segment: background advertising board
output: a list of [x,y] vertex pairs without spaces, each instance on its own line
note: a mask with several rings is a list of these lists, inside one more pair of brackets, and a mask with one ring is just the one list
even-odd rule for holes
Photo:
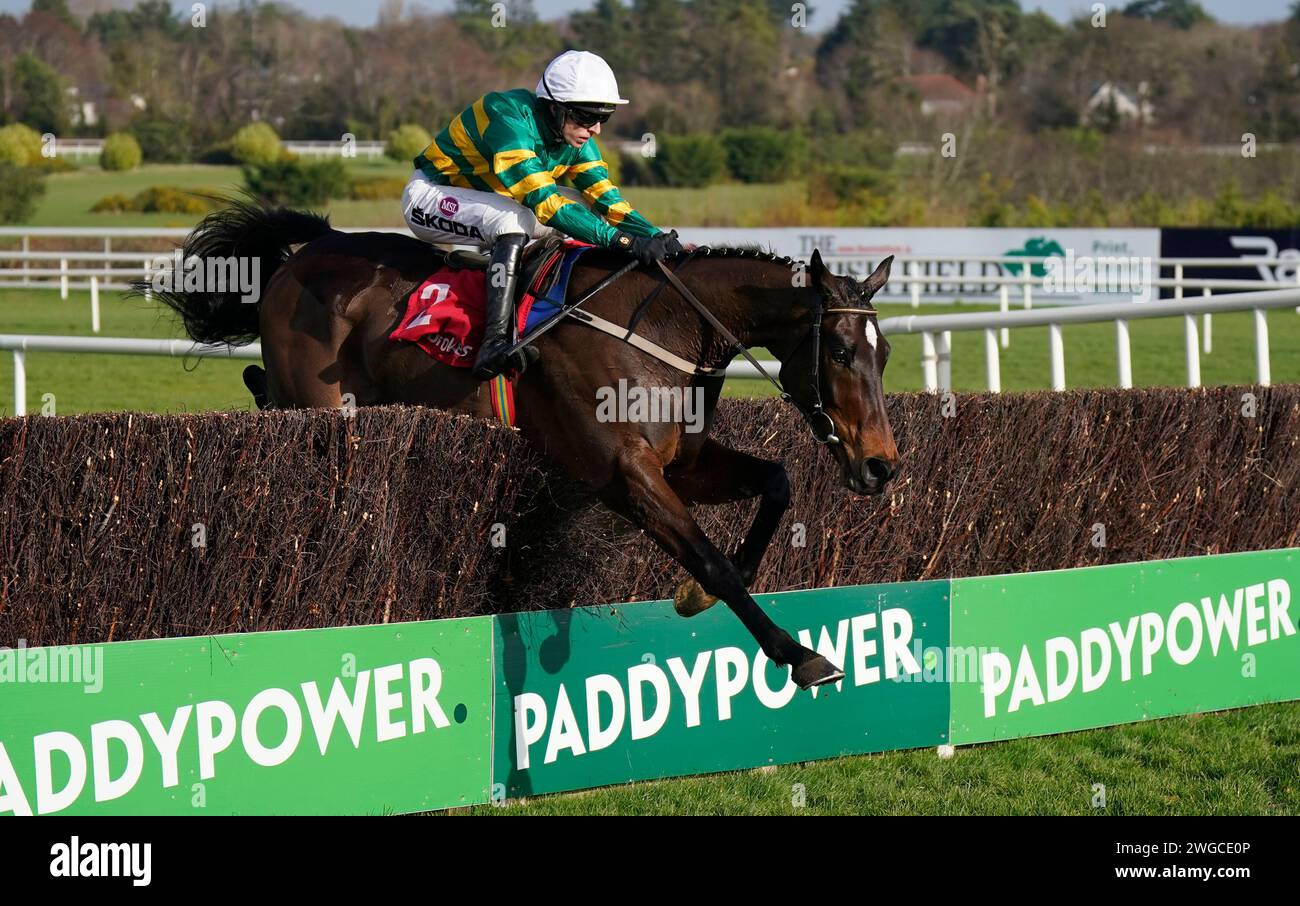
[[[1160,256],[1160,230],[1151,229],[898,228],[845,228],[819,227],[765,228],[683,228],[677,230],[684,243],[731,245],[755,243],[778,254],[806,261],[817,248],[832,271],[862,279],[886,256],[978,256],[997,257],[1058,256],[1086,270],[1087,262],[1105,258],[1131,264],[1139,278],[1143,270],[1142,261],[1152,262]],[[981,277],[1022,276],[1026,266],[1012,263],[942,261],[895,265],[890,276],[903,277],[905,269],[915,267],[928,279],[921,287],[922,302],[999,301],[1000,286],[981,281]],[[1030,274],[1039,279],[1034,288],[1035,305],[1107,303],[1131,301],[1131,292],[1041,291],[1047,271],[1042,265],[1029,265]],[[877,300],[903,301],[911,298],[906,284],[894,279]],[[1009,298],[1013,308],[1021,303],[1023,290],[1012,285]]]
[[[1280,263],[1254,265],[1241,267],[1205,267],[1189,266],[1184,269],[1184,276],[1188,278],[1272,281],[1293,284],[1300,282],[1300,230],[1167,228],[1161,231],[1161,256],[1167,258],[1210,258],[1251,260],[1256,259],[1282,259]],[[1164,267],[1164,276],[1171,279],[1174,275],[1173,267]],[[1162,291],[1163,297],[1173,297],[1174,291],[1170,288]],[[1185,295],[1199,294],[1200,290],[1188,290]],[[1242,290],[1216,290],[1216,292],[1246,292]]]

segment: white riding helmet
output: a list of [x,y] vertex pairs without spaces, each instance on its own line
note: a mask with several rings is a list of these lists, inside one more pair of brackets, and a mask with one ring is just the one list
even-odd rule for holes
[[562,103],[589,106],[605,106],[628,104],[628,100],[620,97],[614,73],[605,60],[596,54],[584,51],[570,50],[559,55],[548,64],[534,92],[537,96]]

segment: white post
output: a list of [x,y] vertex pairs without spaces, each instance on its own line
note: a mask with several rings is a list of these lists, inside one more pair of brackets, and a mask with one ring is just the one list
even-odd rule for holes
[[922,345],[921,364],[923,376],[923,385],[926,392],[936,392],[938,388],[937,371],[937,361],[934,334],[930,332],[922,332],[921,337]]
[[[106,258],[104,272],[105,283],[111,282],[111,276],[112,264],[111,260]],[[111,237],[105,236],[103,241],[104,245],[104,252],[107,254],[111,253],[112,248],[111,241]]]
[[1028,268],[1026,268],[1026,280],[1023,285],[1023,307],[1026,311],[1032,309],[1032,284],[1028,275]]
[[1124,389],[1129,389],[1133,387],[1130,339],[1127,322],[1123,320],[1116,320],[1117,364],[1119,386]]
[[1185,344],[1185,354],[1187,374],[1187,386],[1192,389],[1201,385],[1199,340],[1195,314],[1186,314],[1184,318]]
[[148,256],[143,259],[143,282],[146,288],[144,292],[144,297],[145,301],[151,301],[152,296],[151,285],[151,260]]
[[1049,345],[1051,365],[1051,374],[1052,390],[1062,392],[1065,388],[1065,366],[1061,324],[1049,324]]
[[90,280],[91,311],[92,319],[92,330],[95,334],[100,332],[100,312],[99,301],[98,278],[96,275],[91,275]]
[[1182,264],[1177,264],[1175,267],[1175,300],[1181,300],[1184,294],[1182,282],[1184,278],[1184,268]]
[[986,372],[988,391],[999,394],[1001,389],[1000,378],[999,346],[996,329],[986,328],[984,332],[986,360]]
[[1269,350],[1268,345],[1268,329],[1265,309],[1253,309],[1256,352],[1256,359],[1257,383],[1261,386],[1269,386],[1271,382]]
[[[1009,310],[1009,285],[1004,283],[1000,288],[1000,311],[1006,314]],[[1009,328],[1003,327],[1000,331],[1000,337],[1001,347],[1004,349],[1009,347]]]
[[[1203,352],[1208,355],[1212,352],[1212,316],[1209,312],[1203,314]],[[1203,291],[1203,296],[1208,299],[1212,294],[1210,287],[1205,287]]]
[[28,273],[30,265],[26,257],[30,250],[30,237],[26,235],[22,236],[22,250],[24,254],[24,258],[22,267],[24,274],[22,282],[24,286],[30,285],[30,277]]
[[66,258],[60,259],[60,267],[61,275],[60,279],[61,299],[65,301],[68,299],[68,291],[69,285],[68,272],[68,262]]
[[13,354],[14,376],[13,382],[15,403],[14,408],[14,416],[22,416],[26,414],[25,400],[26,396],[26,379],[24,353],[21,349],[14,349]]
[[943,331],[938,334],[937,352],[938,356],[938,383],[940,391],[949,391],[953,390],[951,363],[951,331]]
[[918,262],[910,262],[908,272],[913,279],[910,285],[911,304],[913,308],[919,308],[920,300],[920,286],[918,270]]

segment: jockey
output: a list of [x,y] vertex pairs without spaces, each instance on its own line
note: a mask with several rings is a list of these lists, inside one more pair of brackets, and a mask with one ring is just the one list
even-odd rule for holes
[[[623,249],[647,265],[682,250],[674,232],[662,233],[625,201],[612,183],[595,139],[617,106],[629,102],[619,97],[615,76],[604,59],[585,51],[566,51],[548,64],[534,91],[519,89],[485,94],[453,120],[414,161],[416,168],[402,196],[405,218],[414,235],[429,242],[473,244],[490,249],[485,335],[472,373],[482,381],[511,369],[521,371],[537,357],[537,350],[527,346],[508,361],[504,353],[514,340],[513,298],[522,250],[529,240],[558,232],[597,246]],[[556,186],[556,178],[571,177],[577,189]]]

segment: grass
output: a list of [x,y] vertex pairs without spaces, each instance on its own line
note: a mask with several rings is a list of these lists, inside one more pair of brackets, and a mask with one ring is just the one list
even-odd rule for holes
[[[252,409],[252,401],[239,376],[247,362],[214,359],[186,360],[175,358],[49,353],[27,353],[27,412],[41,413],[45,394],[52,394],[56,414],[127,410],[158,412],[187,412],[218,409]],[[69,301],[61,301],[56,290],[0,290],[0,333],[14,333],[92,336],[88,292],[71,292]],[[106,293],[101,295],[101,337],[178,338],[184,334],[163,308],[140,299]],[[13,414],[12,370],[6,357],[0,376],[0,415]]]
[[[167,412],[249,408],[250,402],[239,375],[245,363],[219,360],[187,362],[177,359],[37,353],[28,353],[28,411],[39,411],[43,394],[53,393],[59,414],[126,409]],[[50,290],[0,290],[0,333],[91,335],[88,292],[74,290],[66,303]],[[1136,386],[1181,386],[1185,380],[1181,318],[1130,322]],[[1202,381],[1206,384],[1251,384],[1254,379],[1253,327],[1250,313],[1214,316],[1212,354],[1202,356]],[[1103,387],[1115,385],[1114,328],[1110,324],[1069,326],[1064,331],[1068,387]],[[1010,347],[1000,353],[1003,391],[1044,390],[1050,385],[1046,327],[1012,331]],[[183,337],[169,313],[144,300],[106,293],[101,296],[101,336],[146,337]],[[1287,307],[1268,314],[1274,383],[1300,382],[1300,316]],[[983,334],[953,334],[953,382],[959,393],[985,390]],[[922,389],[919,336],[896,335],[885,381],[887,392],[914,391]],[[769,396],[776,390],[762,379],[731,379],[723,392],[730,397]],[[0,412],[12,412],[12,369],[0,366]],[[987,306],[939,305],[920,307],[921,314],[987,310]],[[883,305],[881,318],[919,312],[907,305]]]
[[[1292,815],[1300,813],[1300,701],[960,748],[952,759],[940,760],[932,749],[859,756],[766,769],[648,782],[457,810],[473,814],[581,815],[706,814],[751,815]],[[1095,784],[1105,785],[1105,807],[1094,807]],[[804,785],[805,806],[794,806],[795,783]]]
[[243,185],[239,167],[179,164],[175,165],[154,165],[127,172],[107,172],[96,166],[86,166],[72,172],[52,174],[46,180],[46,192],[29,224],[35,226],[82,227],[121,226],[184,227],[193,225],[199,218],[193,215],[130,213],[124,214],[90,213],[91,206],[102,197],[117,193],[132,196],[148,187],[169,185],[189,189],[214,189],[228,191]]
[[[230,192],[244,185],[239,167],[192,164],[152,164],[127,172],[106,172],[97,165],[87,165],[71,172],[52,174],[46,179],[47,191],[28,225],[76,227],[119,226],[191,227],[198,219],[196,215],[127,213],[89,213],[94,202],[116,192],[131,196],[148,187],[168,185],[192,189],[207,188]],[[702,225],[772,225],[772,217],[787,209],[803,205],[805,192],[800,181],[768,186],[725,184],[698,189],[632,187],[625,191],[634,205],[654,223]],[[340,199],[323,206],[335,225],[343,227],[404,227],[398,199],[363,201]],[[410,164],[386,159],[354,159],[346,163],[355,177],[405,178],[411,171]]]
[[[37,226],[85,227],[118,226],[187,227],[196,224],[200,215],[137,213],[90,213],[90,209],[100,198],[117,193],[133,196],[144,189],[155,186],[174,186],[186,189],[212,189],[231,194],[244,185],[240,167],[190,164],[152,164],[132,171],[108,172],[95,165],[84,166],[75,171],[50,175],[46,181],[47,190],[28,225]],[[394,199],[385,201],[337,200],[325,206],[336,226],[403,226],[399,201]],[[405,178],[411,171],[411,166],[386,159],[370,160],[355,159],[348,162],[350,172],[357,178],[388,177]]]

